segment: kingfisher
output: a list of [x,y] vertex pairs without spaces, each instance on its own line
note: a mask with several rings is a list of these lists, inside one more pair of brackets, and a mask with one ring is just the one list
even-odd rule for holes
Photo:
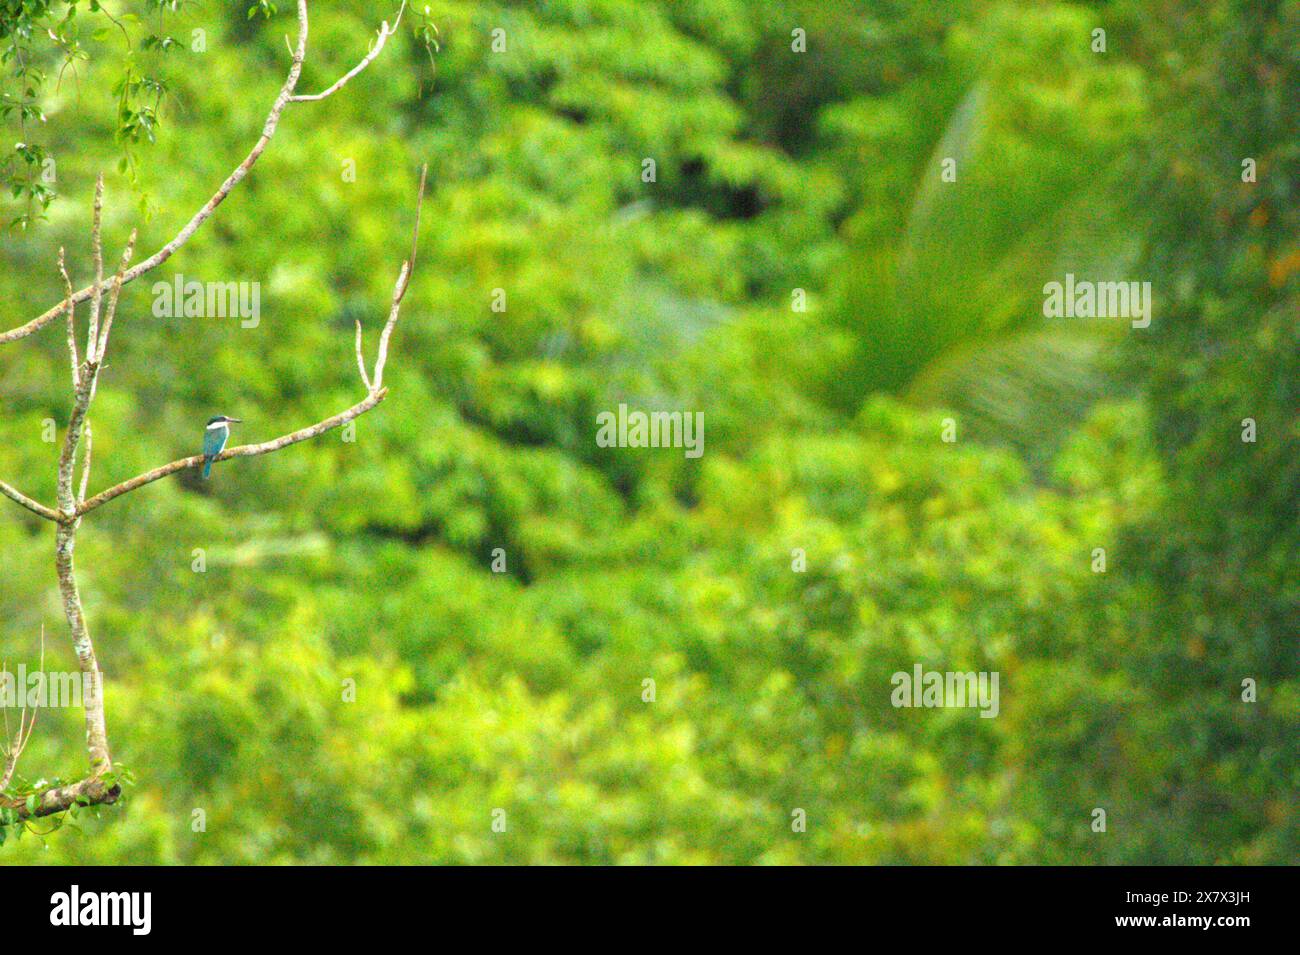
[[202,476],[205,480],[210,477],[211,468],[214,458],[222,452],[226,445],[230,435],[229,424],[234,423],[239,423],[243,420],[222,415],[218,415],[209,419],[206,426],[203,447],[203,463]]

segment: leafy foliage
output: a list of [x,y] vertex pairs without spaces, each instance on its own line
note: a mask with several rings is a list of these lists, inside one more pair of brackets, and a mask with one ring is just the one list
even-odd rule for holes
[[[70,831],[5,844],[6,861],[213,863],[1282,863],[1294,859],[1296,581],[1296,227],[1295,4],[1187,1],[1157,21],[1131,0],[1081,5],[782,0],[442,0],[417,15],[378,61],[327,102],[294,104],[258,167],[180,255],[125,291],[95,417],[96,488],[195,450],[205,419],[236,414],[251,441],[281,433],[359,396],[350,337],[357,319],[373,341],[405,241],[412,168],[430,162],[420,264],[393,347],[389,398],[355,432],[221,467],[207,483],[180,476],[112,502],[81,530],[78,567],[107,682],[109,738],[137,778],[124,801]],[[154,42],[66,38],[92,51],[83,97],[32,87],[64,193],[45,226],[0,240],[11,267],[0,278],[10,317],[38,314],[61,297],[55,249],[81,264],[94,174],[132,157],[109,182],[104,244],[160,247],[246,153],[282,80],[290,6],[148,3],[137,25]],[[66,425],[66,352],[57,330],[0,349],[0,475],[51,500],[55,447],[41,440],[46,420]],[[11,661],[59,614],[47,529],[12,507],[0,514],[0,644]],[[1151,279],[1159,309],[1147,334],[1043,319],[1041,287],[1066,272]],[[1001,673],[1001,715],[890,707],[890,675],[914,666]],[[618,406],[705,412],[706,454],[596,447],[594,416]],[[315,5],[301,91],[321,90],[361,57],[383,11],[353,2]],[[259,281],[262,320],[155,318],[150,283]],[[22,765],[72,775],[84,763],[77,710],[45,712]],[[4,24],[78,24],[97,4],[24,4]],[[133,180],[150,191],[148,220],[125,202]],[[207,31],[205,51],[177,50],[195,27]],[[1259,159],[1259,183],[1240,183],[1242,157]],[[1110,52],[1091,52],[1090,29],[1108,27]],[[1241,418],[1259,420],[1258,443],[1240,442]],[[1240,701],[1245,677],[1259,681],[1259,703]],[[1094,806],[1108,809],[1108,832],[1090,830]]]

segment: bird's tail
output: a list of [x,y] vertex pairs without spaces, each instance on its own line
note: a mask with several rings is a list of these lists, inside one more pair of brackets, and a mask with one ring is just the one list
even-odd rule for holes
[[202,471],[202,476],[205,480],[209,478],[213,460],[210,456],[204,459]]

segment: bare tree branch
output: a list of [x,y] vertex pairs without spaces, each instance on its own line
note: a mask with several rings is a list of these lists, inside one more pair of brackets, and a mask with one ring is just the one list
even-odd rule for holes
[[[98,377],[103,364],[125,272],[133,254],[137,231],[132,230],[125,248],[119,269],[115,276],[98,341],[95,345],[94,357],[97,367],[91,386],[89,401],[93,401],[97,392]],[[86,480],[83,475],[83,487]]]
[[76,501],[84,501],[88,487],[92,465],[93,433],[89,416],[89,407],[97,393],[99,373],[102,367],[121,290],[123,276],[133,254],[136,232],[132,229],[111,289],[97,343],[91,341],[96,366],[90,385],[84,427],[84,440],[85,450],[81,468],[81,475]]
[[64,247],[60,247],[58,255],[58,264],[66,291],[66,306],[68,343],[70,355],[73,388],[74,392],[79,384],[79,366],[80,362],[76,340],[75,317],[75,306],[72,293],[71,282],[66,266]]
[[388,319],[381,334],[376,361],[372,388],[382,388],[382,379],[384,367],[386,363],[389,340],[399,312],[401,299],[405,291],[405,285],[409,277],[410,269],[410,261],[403,263],[394,291]]
[[[249,457],[270,453],[296,443],[310,439],[345,424],[379,404],[387,395],[387,389],[370,393],[363,401],[332,417],[313,425],[260,444],[244,445],[226,449],[212,460],[218,462],[237,457]],[[76,510],[76,516],[80,517],[117,497],[185,469],[202,466],[204,456],[199,454],[173,461],[107,489],[84,501]]]
[[[266,148],[276,131],[282,112],[288,103],[298,80],[305,55],[308,29],[306,0],[298,0],[298,36],[289,73],[267,117],[260,137],[247,156],[230,174],[213,195],[193,216],[173,239],[156,252],[126,272],[123,277],[123,283],[128,284],[162,264],[184,245],[245,176]],[[17,340],[37,331],[58,315],[64,307],[62,303],[16,329],[0,334],[0,345]],[[84,288],[71,295],[72,302],[77,305],[98,293],[98,285]]]
[[98,776],[92,776],[72,784],[47,790],[38,795],[34,812],[28,810],[24,799],[10,798],[0,798],[0,807],[12,810],[16,821],[49,816],[67,811],[74,805],[86,805],[111,804],[121,796],[121,788],[118,784],[108,785]]
[[[321,94],[299,97],[293,95],[305,59],[308,31],[307,0],[297,0],[299,32],[296,47],[292,52],[292,63],[286,79],[269,112],[260,137],[244,160],[235,168],[214,194],[172,239],[160,249],[127,271],[123,277],[123,284],[128,284],[162,264],[187,242],[246,175],[270,143],[285,107],[292,101],[321,100],[342,86],[374,60],[396,28],[382,27],[376,45],[359,66]],[[39,330],[59,315],[65,305],[61,303],[23,325],[6,332],[0,332],[0,344],[5,344],[25,337]],[[96,295],[99,285],[80,289],[71,296],[72,305],[79,304]]]
[[88,359],[82,366],[81,380],[75,393],[73,406],[58,466],[56,489],[56,496],[60,509],[70,515],[77,509],[73,493],[73,475],[76,456],[93,386],[99,370],[97,363]]
[[[227,449],[212,460],[219,462],[233,458],[263,455],[312,438],[343,425],[377,406],[387,396],[387,389],[382,387],[381,380],[390,338],[399,315],[401,302],[409,285],[415,259],[415,249],[418,243],[420,216],[427,174],[427,165],[422,168],[413,233],[411,255],[402,265],[396,285],[388,319],[380,343],[373,386],[366,378],[364,357],[361,351],[360,326],[358,322],[357,356],[363,379],[367,384],[368,394],[366,398],[343,412],[310,426],[263,443],[239,446]],[[109,488],[69,509],[77,519],[117,497],[180,471],[202,465],[205,456],[199,454],[176,460]]]
[[59,522],[65,518],[58,512],[26,496],[7,483],[0,481],[0,493],[36,514],[48,520]]
[[381,335],[371,390],[382,389],[383,372],[386,363],[390,337],[396,324],[401,304],[407,290],[415,265],[420,225],[420,218],[425,189],[427,173],[427,163],[422,168],[417,200],[411,253],[401,269],[395,286],[388,319]]
[[101,363],[105,354],[111,329],[127,267],[133,255],[137,232],[133,229],[124,250],[123,256],[110,293],[106,312],[96,352],[96,357]]
[[90,421],[87,420],[84,427],[85,449],[77,500],[84,501],[88,486],[91,468],[93,447],[93,433]]
[[363,352],[362,327],[359,318],[356,322],[356,328],[355,345],[357,362],[361,378],[366,387],[368,393],[374,390],[367,371]]
[[93,268],[95,281],[92,290],[86,356],[88,361],[95,361],[101,304],[103,277],[102,232],[102,211],[104,182],[102,172],[97,177],[94,197],[91,239]]
[[[98,341],[88,336],[86,366],[79,366],[70,278],[67,271],[64,249],[60,247],[58,263],[67,291],[68,344],[71,363],[74,394],[74,410],[60,458],[60,489],[63,485],[64,468],[68,469],[68,488],[71,488],[78,443],[83,432],[85,436],[85,452],[78,495],[72,507],[66,508],[65,514],[74,513],[76,500],[84,500],[89,478],[93,437],[86,415],[97,388],[98,373],[102,365],[98,359],[106,350],[125,272],[133,251],[136,233],[132,230],[119,270],[112,285],[102,329],[99,330]],[[65,516],[33,500],[6,483],[0,481],[0,493],[44,518],[58,522],[65,520]],[[92,227],[92,254],[101,257],[99,233],[102,210],[102,177],[96,191],[95,218]],[[92,305],[92,325],[95,310]],[[83,392],[83,384],[89,387]]]
[[403,0],[398,14],[391,28],[386,20],[381,25],[376,42],[360,63],[325,90],[316,94],[300,94],[289,97],[291,102],[320,101],[335,93],[361,72],[380,54],[388,38],[396,32],[407,3]]

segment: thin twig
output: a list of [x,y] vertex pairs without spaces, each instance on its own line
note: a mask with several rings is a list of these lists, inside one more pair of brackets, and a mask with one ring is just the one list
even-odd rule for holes
[[373,379],[372,390],[382,389],[384,367],[387,360],[389,341],[396,324],[402,301],[406,293],[414,268],[419,234],[421,210],[424,197],[427,174],[427,163],[422,168],[418,194],[412,240],[412,249],[409,258],[404,262],[395,285],[389,316],[381,335]]
[[403,0],[395,21],[391,28],[385,20],[378,32],[377,40],[364,58],[351,70],[322,92],[315,94],[300,94],[289,97],[291,102],[320,101],[335,93],[361,72],[380,54],[388,38],[396,32],[406,5],[405,0]]
[[[106,311],[96,350],[96,359],[102,369],[113,321],[116,311],[125,272],[133,254],[137,231],[133,229],[126,245],[118,272],[117,272],[111,289]],[[98,372],[92,384],[90,396],[92,402],[97,392]]]
[[94,276],[86,351],[87,362],[97,361],[97,343],[102,294],[103,274],[102,235],[102,209],[104,185],[103,176],[101,172],[97,178],[94,196],[91,240]]
[[66,268],[65,251],[61,245],[58,254],[58,266],[63,279],[66,293],[67,330],[72,376],[72,382],[74,390],[79,386],[80,376],[79,367],[80,363],[76,339],[75,318],[75,305],[73,298],[70,278]]
[[[0,752],[4,757],[4,767],[0,775],[0,792],[8,788],[16,770],[17,764],[31,737],[39,712],[39,704],[33,708],[30,720],[27,719],[28,709],[25,695],[19,718],[19,726],[16,736],[11,739],[9,732],[8,710],[6,706],[4,718],[5,735],[3,744],[0,744]],[[42,623],[40,645],[39,672],[44,673],[45,644],[45,629]],[[0,672],[5,672],[6,664],[0,664]]]
[[374,391],[367,371],[363,351],[363,339],[362,326],[359,318],[356,322],[356,331],[355,342],[356,356],[360,375],[368,393]]

